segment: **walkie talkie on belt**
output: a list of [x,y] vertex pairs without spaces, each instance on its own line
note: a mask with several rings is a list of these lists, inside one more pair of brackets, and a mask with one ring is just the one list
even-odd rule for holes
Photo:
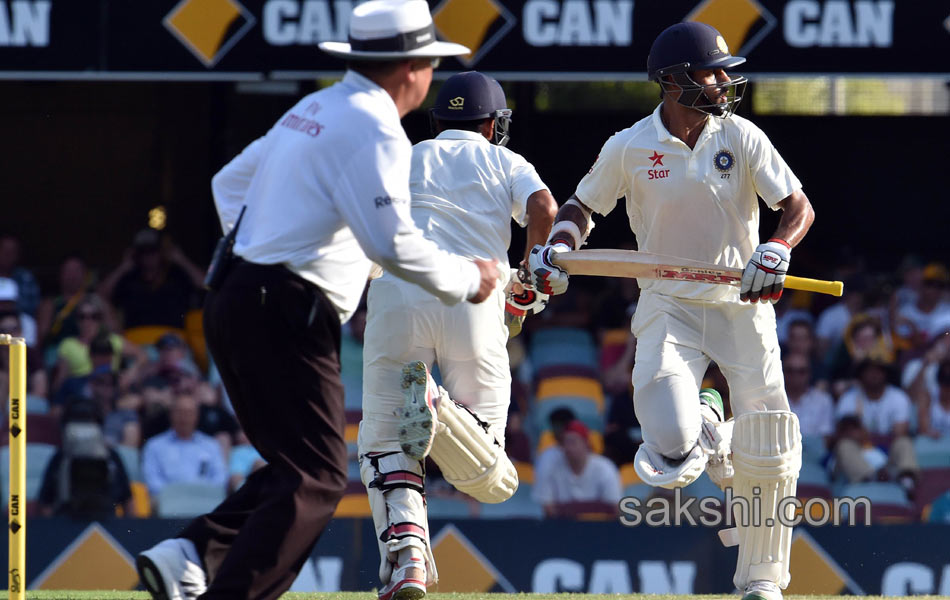
[[233,249],[235,242],[238,229],[246,209],[244,205],[234,225],[229,232],[220,239],[215,248],[211,262],[204,280],[204,286],[210,290],[219,290],[233,261],[234,256]]

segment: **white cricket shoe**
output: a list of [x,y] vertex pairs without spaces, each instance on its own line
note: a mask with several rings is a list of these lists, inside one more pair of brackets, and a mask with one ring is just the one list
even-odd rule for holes
[[165,540],[138,555],[136,561],[136,567],[142,584],[155,600],[195,600],[207,590],[207,575],[202,567],[194,545],[191,541],[183,538],[174,538]]
[[390,583],[386,584],[378,593],[379,600],[418,600],[426,597],[426,573],[423,559],[414,557],[406,564],[396,569],[393,573]]
[[783,600],[783,596],[781,590],[778,585],[770,581],[760,580],[752,581],[746,588],[742,600]]
[[402,408],[396,410],[395,415],[399,418],[398,435],[400,446],[404,453],[414,460],[423,460],[430,452],[435,435],[437,422],[436,405],[440,394],[438,385],[433,381],[425,363],[421,361],[415,361],[404,365],[402,372],[402,386],[404,401]]

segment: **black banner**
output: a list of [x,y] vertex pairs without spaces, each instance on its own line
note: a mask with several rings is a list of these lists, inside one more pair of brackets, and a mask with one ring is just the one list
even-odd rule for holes
[[[722,547],[714,530],[696,527],[625,527],[615,522],[504,520],[434,520],[431,525],[432,545],[440,576],[439,592],[524,592],[547,593],[574,591],[592,593],[731,594],[737,549]],[[921,525],[797,528],[793,537],[790,594],[950,595],[950,563],[944,549],[950,526]],[[134,567],[134,555],[178,531],[183,522],[154,519],[86,523],[58,518],[32,520],[29,525],[26,583],[28,589],[135,589],[139,582]],[[294,584],[293,591],[368,591],[377,586],[378,548],[371,519],[337,519],[332,522]],[[0,561],[6,561],[6,546],[0,548]]]
[[[473,67],[502,79],[551,80],[643,79],[650,43],[663,28],[681,20],[700,20],[719,28],[733,53],[749,57],[744,72],[779,74],[950,74],[950,7],[944,2],[904,2],[881,0],[430,0],[437,30],[441,38],[464,44],[474,50],[470,56],[447,61],[447,71]],[[0,0],[0,77],[66,79],[129,78],[154,79],[299,79],[340,72],[343,63],[317,50],[319,41],[345,39],[353,0],[188,0],[147,2],[44,0]]]

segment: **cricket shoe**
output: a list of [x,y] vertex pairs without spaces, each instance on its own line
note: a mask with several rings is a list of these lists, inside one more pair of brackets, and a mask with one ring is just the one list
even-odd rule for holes
[[773,582],[762,580],[758,580],[751,582],[746,588],[742,600],[783,600],[783,596],[780,588]]
[[437,422],[436,404],[440,395],[439,387],[432,379],[425,363],[421,361],[415,361],[405,365],[402,370],[402,386],[404,402],[402,408],[397,410],[395,414],[399,418],[398,435],[400,446],[404,453],[414,460],[422,460],[429,454],[435,437]]
[[153,600],[195,600],[207,590],[207,576],[201,565],[194,544],[189,540],[182,538],[165,540],[138,555],[135,562],[141,583],[150,594]]
[[423,558],[411,558],[409,563],[395,570],[389,583],[384,586],[378,593],[379,600],[417,600],[426,597],[426,575]]

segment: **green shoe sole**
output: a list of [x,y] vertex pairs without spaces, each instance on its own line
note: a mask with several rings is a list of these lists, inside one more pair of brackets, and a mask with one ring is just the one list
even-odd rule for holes
[[718,391],[712,388],[704,388],[700,390],[699,396],[700,402],[710,406],[719,417],[721,421],[725,421],[724,403]]

